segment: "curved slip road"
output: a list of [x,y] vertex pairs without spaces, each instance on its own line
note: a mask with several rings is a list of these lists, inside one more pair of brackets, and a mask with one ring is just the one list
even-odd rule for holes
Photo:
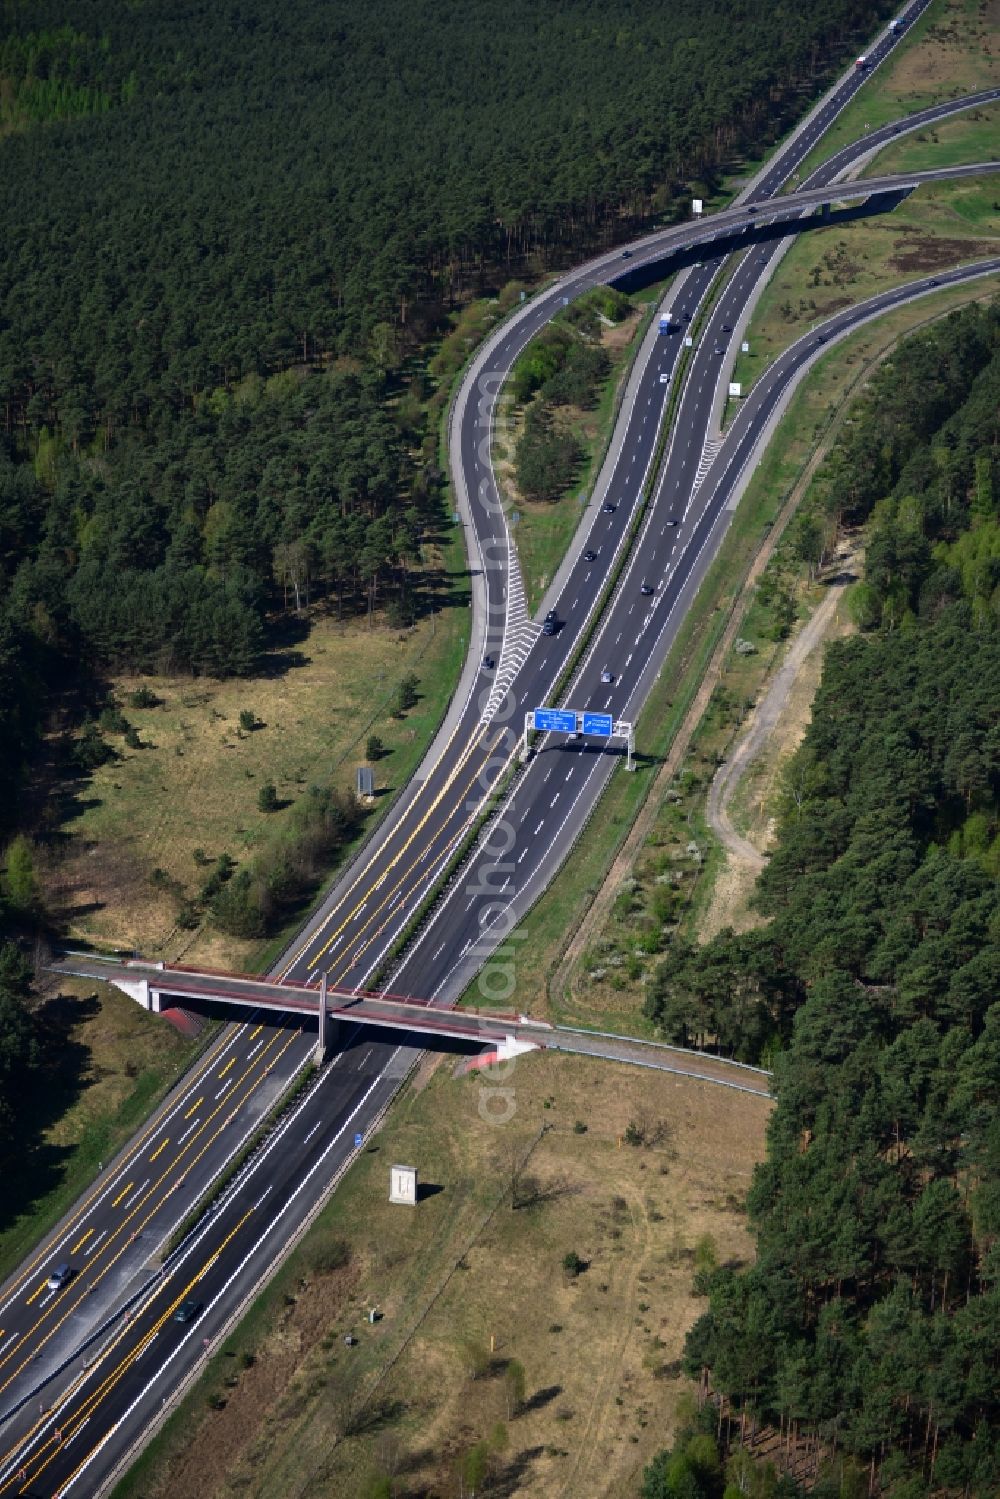
[[[43,1416],[37,1425],[34,1407],[23,1409],[10,1434],[14,1438],[35,1425],[26,1449],[19,1439],[0,1466],[0,1492],[20,1492],[14,1464],[29,1455],[31,1493],[91,1492],[148,1421],[164,1394],[175,1387],[179,1373],[198,1364],[203,1336],[216,1334],[244,1293],[250,1292],[296,1222],[302,1220],[337,1166],[351,1158],[355,1129],[367,1127],[395,1090],[414,1054],[359,1033],[345,1037],[345,1047],[254,1169],[232,1188],[228,1199],[144,1296],[133,1320],[115,1336],[121,1338],[65,1400],[57,1414]],[[457,802],[465,814],[456,825],[462,830],[469,815],[460,802],[478,804],[486,788],[479,779],[494,744],[499,760],[508,736],[497,712],[499,694],[491,704],[492,679],[482,677],[467,683],[461,714],[453,717],[439,762],[427,768],[423,779],[391,824],[372,845],[360,880],[355,872],[339,886],[332,899],[333,920],[328,911],[320,916],[321,931],[303,948],[292,972],[317,974],[327,964],[333,977],[359,985],[386,948],[394,922],[403,922],[455,840],[442,821]],[[705,457],[703,448],[691,478],[693,454],[675,438],[666,470],[667,478],[649,509],[640,556],[644,565],[660,559],[671,594],[662,588],[641,631],[630,589],[636,581],[634,562],[600,635],[601,644],[618,651],[624,680],[615,683],[612,696],[634,712],[669,644],[670,627],[675,627],[724,528],[725,504],[737,493],[741,472],[751,460],[753,444],[781,399],[778,363],[772,372],[772,407],[761,400],[739,443],[735,424],[724,449],[696,483]],[[511,861],[519,873],[498,890],[493,882],[497,860],[480,860],[477,868],[490,870],[488,889],[470,904],[451,895],[402,969],[393,986],[421,994],[437,989],[439,1002],[449,1002],[464,986],[463,973],[474,971],[486,953],[473,951],[466,934],[471,933],[475,946],[484,927],[491,945],[508,916],[514,920],[547,882],[615,763],[613,757],[563,749],[550,743],[537,758],[514,794],[522,796],[516,810],[528,827]],[[512,684],[521,703],[541,700],[569,653],[571,638],[576,638],[578,619],[571,619],[574,585],[592,581],[596,600],[598,577],[589,579],[577,554],[567,571],[561,596],[568,625],[554,640],[525,644],[517,638],[516,575],[499,511],[490,509],[489,452],[475,453],[481,435],[486,432],[498,369],[508,368],[522,337],[535,330],[527,316],[550,315],[570,284],[580,291],[599,274],[610,281],[622,270],[617,255],[585,268],[576,282],[565,282],[526,307],[524,316],[501,329],[465,390],[475,389],[485,370],[494,376],[493,392],[487,384],[485,409],[457,412],[455,426],[463,455],[463,470],[473,475],[473,504],[480,503],[483,512],[475,532],[491,562],[483,568],[481,587],[490,618],[499,619],[507,660],[501,655],[501,672],[508,668],[511,651],[524,650],[524,664]],[[660,374],[670,375],[676,363],[677,338],[653,339],[652,359],[637,367],[623,415],[628,444],[616,443],[619,456],[608,481],[608,492],[620,500],[614,515],[595,518],[591,544],[598,553],[602,577],[610,555],[623,545],[624,514],[637,498],[636,465],[645,442],[644,474],[652,456],[655,430],[664,400]],[[104,1230],[96,1225],[111,1222],[105,1237],[118,1243],[123,1276],[133,1230],[119,1224],[130,1195],[141,1187],[147,1191],[146,1170],[168,1134],[168,1146],[157,1160],[171,1155],[182,1129],[176,1113],[168,1123],[155,1122],[132,1151],[137,1174],[125,1199],[115,1205],[117,1194],[103,1193],[91,1212],[95,1236]],[[229,1050],[204,1065],[193,1080],[203,1100],[209,1079],[225,1104],[227,1065],[232,1073],[242,1072],[254,1047],[278,1033],[250,1022],[222,1040]],[[198,1321],[189,1328],[172,1322],[169,1309],[194,1276],[198,1299],[203,1303]],[[311,1041],[294,1034],[278,1065],[287,1071],[304,1064]],[[711,279],[713,266],[690,271],[685,288],[685,300],[693,308]],[[46,1344],[54,1357],[78,1346],[79,1337],[64,1325]],[[645,640],[642,655],[625,664],[629,651],[622,645],[629,622]],[[217,1139],[210,1154],[217,1164],[233,1155],[233,1133]],[[789,380],[813,355],[808,347],[796,346],[799,363],[790,362],[783,370]],[[594,664],[593,654],[579,677],[580,691],[590,690]],[[233,1132],[246,1123],[247,1112],[234,1106],[228,1129]],[[44,1251],[32,1276],[49,1266],[53,1254]],[[694,389],[699,360],[694,360],[686,391]],[[562,784],[552,784],[555,763],[563,764]],[[570,796],[569,783],[578,766],[584,769]],[[535,834],[534,809],[543,815],[543,828]],[[180,1215],[174,1197],[163,1217]],[[864,313],[856,309],[844,323],[845,330]],[[632,259],[653,253],[647,240]],[[700,421],[709,408],[699,403],[693,415]],[[30,1276],[17,1295],[35,1290]],[[164,1218],[144,1231],[162,1233]],[[488,905],[497,907],[485,923],[481,918]],[[938,108],[947,113],[964,106],[955,103]],[[898,298],[919,294],[919,289],[907,288]],[[265,1072],[261,1090],[277,1075]],[[470,464],[478,459],[484,471],[480,476]],[[680,509],[679,515],[666,513],[664,504]],[[534,846],[538,858],[529,861],[529,847]],[[661,525],[660,540],[654,536],[654,523]],[[750,398],[740,415],[752,411]],[[669,519],[678,519],[678,527],[668,527]],[[515,341],[505,347],[503,339],[509,336]],[[802,149],[812,149],[811,138]]]

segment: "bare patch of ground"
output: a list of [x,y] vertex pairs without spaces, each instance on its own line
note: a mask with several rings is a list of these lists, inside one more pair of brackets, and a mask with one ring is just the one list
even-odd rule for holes
[[[897,240],[888,262],[890,268],[907,273],[919,273],[950,267],[962,261],[995,253],[996,240],[974,240],[924,236],[913,236]],[[847,305],[846,299],[841,305]]]
[[[704,941],[728,925],[742,931],[761,922],[748,905],[753,886],[766,861],[764,853],[773,831],[772,809],[780,772],[804,735],[822,668],[822,645],[845,627],[839,613],[846,587],[856,577],[857,548],[846,544],[839,552],[826,595],[791,644],[733,750],[714,777],[706,803],[706,819],[726,851],[725,871],[717,878],[711,902],[705,909],[698,933]],[[757,768],[753,795],[759,811],[755,839],[745,835],[734,823],[730,807],[752,768]]]

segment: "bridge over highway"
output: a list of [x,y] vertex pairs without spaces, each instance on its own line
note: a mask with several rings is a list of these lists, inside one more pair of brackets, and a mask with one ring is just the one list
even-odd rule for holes
[[190,968],[138,959],[124,960],[68,951],[47,965],[54,974],[93,979],[111,983],[157,1014],[184,1002],[213,1003],[316,1018],[319,1059],[333,1039],[331,1033],[340,1022],[413,1033],[422,1037],[466,1042],[486,1049],[477,1064],[508,1059],[530,1051],[547,1050],[571,1053],[674,1073],[765,1097],[770,1096],[768,1072],[706,1053],[644,1040],[554,1025],[522,1014],[434,1007],[429,1001],[387,994],[328,988],[325,977],[319,985],[293,980],[270,980],[251,975]]

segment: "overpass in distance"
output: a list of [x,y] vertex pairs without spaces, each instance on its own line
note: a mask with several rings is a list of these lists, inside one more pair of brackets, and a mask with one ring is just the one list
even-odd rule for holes
[[155,1013],[163,1013],[181,1002],[212,1003],[316,1020],[318,1059],[322,1060],[340,1022],[413,1034],[427,1043],[433,1038],[488,1048],[478,1063],[505,1060],[535,1050],[567,1052],[677,1074],[770,1098],[769,1072],[707,1053],[661,1043],[555,1025],[522,1014],[474,1009],[441,1009],[416,998],[327,987],[325,977],[319,985],[293,980],[270,980],[251,975],[190,968],[139,959],[125,960],[68,951],[47,965],[52,973],[109,982]]

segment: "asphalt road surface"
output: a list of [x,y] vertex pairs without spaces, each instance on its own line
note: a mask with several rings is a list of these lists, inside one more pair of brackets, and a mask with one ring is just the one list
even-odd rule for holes
[[[230,1185],[213,1212],[163,1266],[148,1258],[308,1059],[313,1037],[252,1016],[228,1030],[95,1190],[0,1295],[0,1494],[94,1494],[130,1450],[254,1288],[388,1103],[416,1055],[406,1039],[347,1029],[335,1060]],[[654,335],[629,384],[606,482],[575,543],[554,603],[563,628],[546,638],[524,612],[515,560],[493,484],[488,438],[495,391],[520,348],[570,295],[623,274],[621,253],[592,262],[533,301],[485,347],[456,406],[452,440],[466,484],[471,549],[482,559],[477,617],[489,624],[433,759],[282,965],[282,973],[360,987],[380,964],[511,759],[524,709],[547,701],[619,555],[648,474],[683,338]],[[714,440],[713,415],[735,328],[776,247],[758,238],[759,209],[743,253],[693,348],[663,476],[644,512],[641,537],[566,698],[573,706],[633,715],[649,688],[727,525],[743,474],[795,378],[825,347],[864,319],[933,288],[922,281],[845,312],[789,350],[754,387],[721,447]],[[493,827],[493,841],[451,885],[421,937],[391,977],[391,988],[451,1004],[488,958],[496,970],[496,1000],[516,959],[503,939],[564,859],[617,761],[613,752],[548,736],[518,779]],[[864,79],[851,71],[752,185],[754,203],[777,191]],[[719,265],[719,257],[689,269],[672,311],[695,318]],[[629,274],[675,247],[698,231],[686,227],[641,241],[624,268]],[[62,1258],[75,1266],[69,1284],[50,1293],[45,1278]],[[907,122],[913,127],[970,104],[954,101]],[[840,171],[873,145],[870,137],[835,160]],[[942,285],[984,273],[970,268],[935,278]],[[132,1314],[99,1330],[127,1298]],[[191,1321],[174,1320],[185,1301],[195,1302]],[[496,655],[498,669],[486,672],[485,655]]]

